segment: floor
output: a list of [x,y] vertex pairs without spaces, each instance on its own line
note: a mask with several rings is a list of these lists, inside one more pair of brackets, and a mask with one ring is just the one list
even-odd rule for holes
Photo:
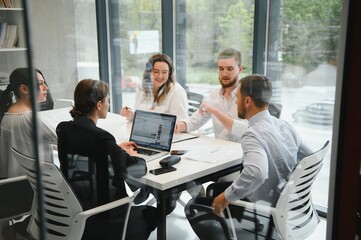
[[[177,207],[167,218],[167,239],[174,240],[197,240],[199,239],[195,234],[192,229],[187,220],[184,213],[183,206],[177,202]],[[321,221],[318,226],[316,230],[307,240],[313,240],[315,239],[322,240],[326,239],[326,223],[325,219],[321,219]],[[190,195],[186,192],[183,192],[181,199],[182,201],[186,202],[190,199]],[[156,234],[156,230],[150,235],[149,240],[157,240]],[[255,238],[248,235],[241,239],[253,239]]]

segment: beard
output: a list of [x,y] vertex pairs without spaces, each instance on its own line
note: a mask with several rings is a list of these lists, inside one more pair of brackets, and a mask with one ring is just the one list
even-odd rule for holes
[[241,111],[243,112],[238,112],[238,117],[241,119],[246,119],[245,116],[245,111]]
[[240,103],[243,105],[241,106],[237,106],[238,117],[241,119],[246,119],[246,115],[245,117],[246,113],[244,103]]
[[[233,87],[236,83],[238,79],[238,76],[236,76],[232,79],[230,79],[232,80],[226,83],[224,83],[220,77],[219,80],[219,81],[223,88],[226,88]],[[229,79],[224,79],[227,80]]]

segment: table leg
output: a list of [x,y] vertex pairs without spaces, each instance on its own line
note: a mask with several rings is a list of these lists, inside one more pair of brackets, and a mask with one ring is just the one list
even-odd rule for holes
[[166,219],[167,215],[166,214],[166,194],[159,194],[157,204],[157,208],[160,209],[161,219],[161,221],[157,229],[157,239],[160,240],[166,240]]

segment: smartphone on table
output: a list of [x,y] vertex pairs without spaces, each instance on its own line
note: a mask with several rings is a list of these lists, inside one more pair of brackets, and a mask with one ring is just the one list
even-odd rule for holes
[[155,175],[158,175],[174,171],[176,171],[176,168],[172,167],[167,167],[169,168],[159,168],[151,170],[149,170],[149,172]]

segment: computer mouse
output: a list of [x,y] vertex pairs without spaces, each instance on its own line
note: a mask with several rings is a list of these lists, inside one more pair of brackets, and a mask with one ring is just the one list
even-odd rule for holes
[[181,160],[181,157],[176,155],[172,155],[170,156],[169,156],[159,161],[159,163],[162,167],[163,168],[167,168],[177,163]]

